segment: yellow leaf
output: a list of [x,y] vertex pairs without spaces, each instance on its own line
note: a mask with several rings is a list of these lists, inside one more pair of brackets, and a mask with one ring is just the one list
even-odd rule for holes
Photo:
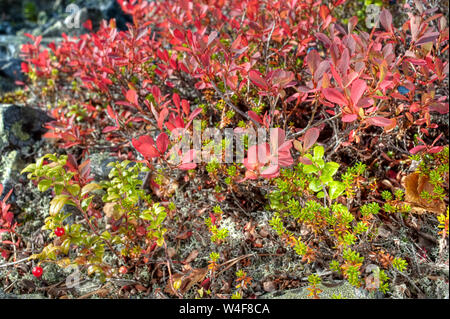
[[102,188],[99,184],[95,183],[91,183],[84,186],[81,191],[81,195],[82,197],[88,193],[95,190],[102,189]]
[[69,196],[67,195],[61,194],[63,195],[58,195],[54,198],[52,200],[50,204],[50,208],[49,212],[51,216],[53,216],[57,214],[69,200]]

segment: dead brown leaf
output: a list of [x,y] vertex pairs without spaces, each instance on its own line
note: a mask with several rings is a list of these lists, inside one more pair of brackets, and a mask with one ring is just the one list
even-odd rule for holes
[[195,260],[197,257],[199,253],[196,249],[192,251],[186,258],[183,262],[184,264],[188,264]]
[[412,210],[414,212],[420,214],[427,212],[432,212],[438,214],[445,213],[445,203],[441,200],[436,200],[428,201],[422,198],[420,195],[423,191],[425,191],[433,195],[434,193],[434,189],[433,185],[429,181],[428,176],[421,174],[415,171],[414,173],[407,175],[404,180],[405,194],[405,200],[411,204]]
[[[206,268],[194,269],[191,271],[184,274],[174,274],[172,277],[172,282],[176,282],[181,280],[181,284],[178,290],[179,293],[184,294],[194,285],[202,281],[205,277],[208,272],[207,266]],[[168,293],[174,296],[178,296],[176,292],[169,281],[166,286],[164,292]]]
[[103,208],[103,211],[105,215],[109,218],[113,218],[113,219],[117,220],[124,214],[118,209],[118,205],[116,202],[112,202],[110,203],[106,203]]

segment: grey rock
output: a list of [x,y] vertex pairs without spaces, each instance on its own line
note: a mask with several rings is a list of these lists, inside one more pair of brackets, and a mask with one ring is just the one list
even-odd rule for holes
[[113,1],[110,1],[105,5],[100,8],[102,10],[104,17],[104,19],[108,21],[111,19],[115,19],[116,21],[116,28],[122,31],[126,30],[127,28],[126,24],[132,22],[132,17],[129,15],[124,13],[120,7],[120,6],[117,1],[111,0]]
[[[21,160],[20,155],[16,150],[10,152],[6,152],[1,156],[0,161],[0,184],[2,184],[4,188],[2,193],[0,193],[0,200],[4,198],[6,195],[14,186],[17,183],[20,172],[24,167],[25,163]],[[10,200],[14,201],[14,194],[12,194]]]
[[[347,281],[343,281],[341,285],[334,287],[327,287],[321,284],[317,287],[323,291],[318,295],[322,299],[330,299],[334,296],[339,296],[345,299],[376,299],[375,295],[366,291],[354,287],[350,285]],[[308,299],[309,290],[305,287],[306,288],[301,288],[283,291],[279,291],[266,294],[263,295],[259,298],[266,299]]]
[[76,36],[90,31],[83,27],[83,25],[87,20],[91,20],[94,30],[98,29],[103,18],[103,15],[101,10],[97,8],[93,7],[83,8],[79,8],[79,10],[74,12],[68,16],[64,19],[59,19],[52,25],[42,32],[43,37],[56,37],[61,36],[62,32],[72,36]]
[[10,59],[4,60],[0,60],[0,75],[1,77],[5,77],[14,81],[24,81],[25,77],[21,70],[21,64],[22,60],[14,58]]
[[0,288],[0,299],[45,299],[45,297],[39,294],[28,294],[18,295],[6,293]]
[[46,131],[43,125],[47,122],[51,121],[52,118],[47,115],[44,111],[34,108],[10,104],[0,104],[0,153],[7,147],[19,148],[31,145],[41,138],[41,135]]
[[90,161],[91,173],[96,181],[101,181],[108,180],[108,175],[112,168],[108,166],[109,163],[114,162],[118,160],[117,158],[112,156],[107,153],[94,153],[88,156]]

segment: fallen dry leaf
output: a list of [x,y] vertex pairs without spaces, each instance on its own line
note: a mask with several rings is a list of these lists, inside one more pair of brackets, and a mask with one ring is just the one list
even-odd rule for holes
[[192,251],[186,258],[183,262],[184,264],[188,264],[195,260],[197,257],[199,253],[196,249]]
[[103,211],[105,215],[109,218],[113,218],[114,220],[118,220],[123,214],[123,212],[122,212],[118,209],[117,204],[116,202],[112,202],[110,203],[106,203],[103,208]]
[[412,210],[414,212],[420,214],[427,212],[432,212],[438,214],[445,212],[445,203],[440,200],[433,200],[429,202],[421,197],[420,194],[424,191],[434,195],[433,186],[429,181],[428,176],[415,172],[414,173],[407,175],[404,180],[405,194],[405,200],[411,204]]
[[[176,282],[181,279],[181,284],[178,290],[179,293],[184,294],[194,285],[202,281],[205,277],[208,272],[208,268],[206,266],[205,268],[195,269],[185,274],[174,274],[171,281]],[[177,296],[177,294],[171,285],[170,280],[166,286],[164,292],[168,293],[174,296]]]

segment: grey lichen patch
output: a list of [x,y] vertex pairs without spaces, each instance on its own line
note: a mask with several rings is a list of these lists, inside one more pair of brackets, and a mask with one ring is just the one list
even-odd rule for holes
[[[323,291],[318,295],[322,299],[330,299],[334,296],[338,296],[345,299],[373,299],[373,296],[371,296],[364,291],[360,289],[356,288],[352,286],[345,280],[341,285],[334,287],[327,287],[323,285],[320,285],[317,287]],[[305,288],[294,289],[281,292],[275,292],[267,294],[260,297],[263,299],[308,299],[311,297],[308,297],[309,291],[306,286]]]
[[231,247],[235,246],[236,245],[240,245],[244,239],[244,233],[240,230],[237,229],[236,224],[231,217],[227,217],[222,220],[220,224],[220,228],[224,228],[228,230],[228,237],[229,237],[228,241],[231,245]]
[[30,139],[30,135],[27,133],[23,131],[23,123],[19,121],[13,124],[11,128],[11,133],[19,140],[24,142],[29,140]]

